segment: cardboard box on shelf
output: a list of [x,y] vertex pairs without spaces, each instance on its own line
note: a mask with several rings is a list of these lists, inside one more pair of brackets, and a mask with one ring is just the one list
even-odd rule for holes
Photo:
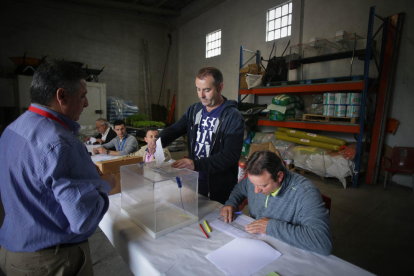
[[240,74],[240,89],[244,89],[248,88],[246,80],[246,74],[252,74],[256,75],[259,74],[260,66],[259,68],[257,64],[248,64],[248,66],[246,67],[241,68],[239,72]]
[[272,152],[273,152],[279,156],[283,164],[286,165],[281,156],[279,152],[273,144],[273,143],[269,141],[269,142],[258,144],[251,144],[249,153],[248,158],[255,152],[257,151],[268,150]]
[[100,169],[103,173],[111,173],[115,175],[116,182],[116,186],[115,188],[111,190],[110,195],[119,193],[121,192],[120,171],[120,166],[121,166],[140,163],[143,161],[143,157],[137,157],[133,156],[135,157],[121,157],[121,158],[104,161],[97,162],[95,163]]

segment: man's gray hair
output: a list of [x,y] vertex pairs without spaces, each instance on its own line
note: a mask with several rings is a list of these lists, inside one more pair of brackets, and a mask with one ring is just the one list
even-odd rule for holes
[[109,122],[105,119],[104,118],[100,118],[96,120],[96,122],[100,122],[101,124],[99,125],[104,125],[109,126]]
[[30,90],[31,102],[47,106],[51,104],[59,88],[65,88],[69,96],[74,96],[81,88],[81,80],[86,80],[87,74],[80,67],[67,61],[57,60],[43,62],[36,70],[33,77]]

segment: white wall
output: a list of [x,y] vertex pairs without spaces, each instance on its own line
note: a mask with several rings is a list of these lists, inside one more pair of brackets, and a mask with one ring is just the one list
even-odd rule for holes
[[[141,112],[144,112],[144,105],[142,70],[142,38],[149,42],[152,97],[152,102],[156,102],[158,98],[168,43],[167,31],[168,25],[158,20],[133,12],[118,9],[100,8],[64,1],[20,0],[18,1],[8,1],[2,5],[0,13],[0,76],[5,77],[14,71],[16,67],[9,57],[23,56],[24,52],[28,51],[28,57],[40,58],[44,55],[49,55],[48,59],[65,57],[66,60],[88,63],[90,69],[100,69],[106,64],[105,70],[99,75],[99,82],[107,83],[107,95],[120,97],[139,106]],[[161,104],[165,104],[167,94],[163,94]]]
[[[181,116],[189,105],[198,101],[194,83],[197,72],[200,68],[207,66],[214,66],[220,69],[224,76],[224,86],[223,95],[231,99],[237,99],[238,93],[238,83],[239,53],[241,45],[250,50],[260,50],[262,55],[267,59],[271,49],[273,42],[265,42],[266,22],[266,10],[286,2],[282,0],[258,0],[254,1],[242,0],[228,0],[220,5],[181,25],[176,31],[178,35],[178,104],[176,115]],[[395,136],[388,136],[385,141],[388,145],[411,146],[414,135],[412,116],[408,110],[414,102],[414,95],[409,88],[409,80],[414,68],[411,62],[414,57],[413,47],[414,35],[412,31],[414,25],[413,21],[414,3],[410,0],[397,0],[393,1],[383,0],[350,0],[346,1],[336,0],[293,0],[293,10],[292,37],[277,40],[277,57],[281,54],[290,38],[292,45],[307,41],[312,37],[329,38],[334,37],[337,30],[344,30],[350,33],[354,32],[366,38],[368,24],[369,10],[370,6],[376,6],[376,13],[383,16],[388,16],[401,12],[406,12],[395,84],[394,95],[391,106],[390,116],[400,120],[401,124]],[[304,77],[309,78],[349,75],[350,70],[350,59],[304,66]],[[205,35],[218,29],[222,30],[222,55],[207,59],[205,57]],[[188,14],[198,9],[202,9],[205,1],[196,1],[182,11],[182,18],[188,18]],[[363,61],[356,60],[353,69],[353,75],[363,75]],[[399,183],[411,186],[411,178],[397,175],[393,179]],[[370,74],[372,78],[377,75],[372,61]],[[376,38],[379,47],[381,35]],[[376,20],[375,31],[379,25],[379,20]],[[293,70],[289,77],[296,78]],[[303,6],[303,17],[301,20],[301,10]],[[300,36],[302,26],[303,36]]]

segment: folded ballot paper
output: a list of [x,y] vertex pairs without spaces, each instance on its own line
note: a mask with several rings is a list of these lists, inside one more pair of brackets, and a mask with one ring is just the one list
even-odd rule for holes
[[207,255],[206,258],[227,275],[236,276],[248,276],[255,273],[280,257],[282,254],[264,242],[256,239],[237,238]]
[[157,168],[158,167],[160,167],[161,163],[162,165],[165,159],[165,156],[163,152],[162,144],[161,143],[161,139],[158,139],[156,143],[156,150],[154,154],[155,159]]

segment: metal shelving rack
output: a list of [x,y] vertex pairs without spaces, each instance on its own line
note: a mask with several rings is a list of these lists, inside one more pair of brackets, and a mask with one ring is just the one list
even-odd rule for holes
[[[284,93],[303,93],[308,94],[317,93],[321,93],[329,91],[353,91],[362,92],[360,116],[359,124],[316,123],[312,123],[300,121],[281,121],[259,120],[257,125],[293,128],[312,130],[318,130],[354,133],[358,134],[357,143],[357,153],[355,159],[355,166],[353,180],[353,187],[358,187],[358,182],[361,158],[362,140],[364,131],[366,98],[368,93],[372,88],[376,87],[380,76],[372,83],[369,78],[369,73],[371,56],[373,57],[377,66],[377,70],[381,73],[381,68],[384,48],[382,46],[379,64],[374,54],[372,55],[372,42],[379,30],[373,36],[373,29],[375,13],[375,7],[370,8],[367,36],[367,42],[365,51],[364,70],[364,76],[363,80],[344,82],[338,82],[318,84],[289,85],[285,85],[274,87],[268,87],[248,89],[240,89],[240,74],[239,77],[239,93],[238,98],[241,103],[241,95],[254,95],[255,102],[257,102],[257,96],[264,95],[269,96]],[[246,50],[242,45],[240,51],[240,69],[254,57],[256,57],[256,62],[259,66],[260,55],[259,51]],[[243,52],[249,52],[255,54],[247,62],[243,63]]]

